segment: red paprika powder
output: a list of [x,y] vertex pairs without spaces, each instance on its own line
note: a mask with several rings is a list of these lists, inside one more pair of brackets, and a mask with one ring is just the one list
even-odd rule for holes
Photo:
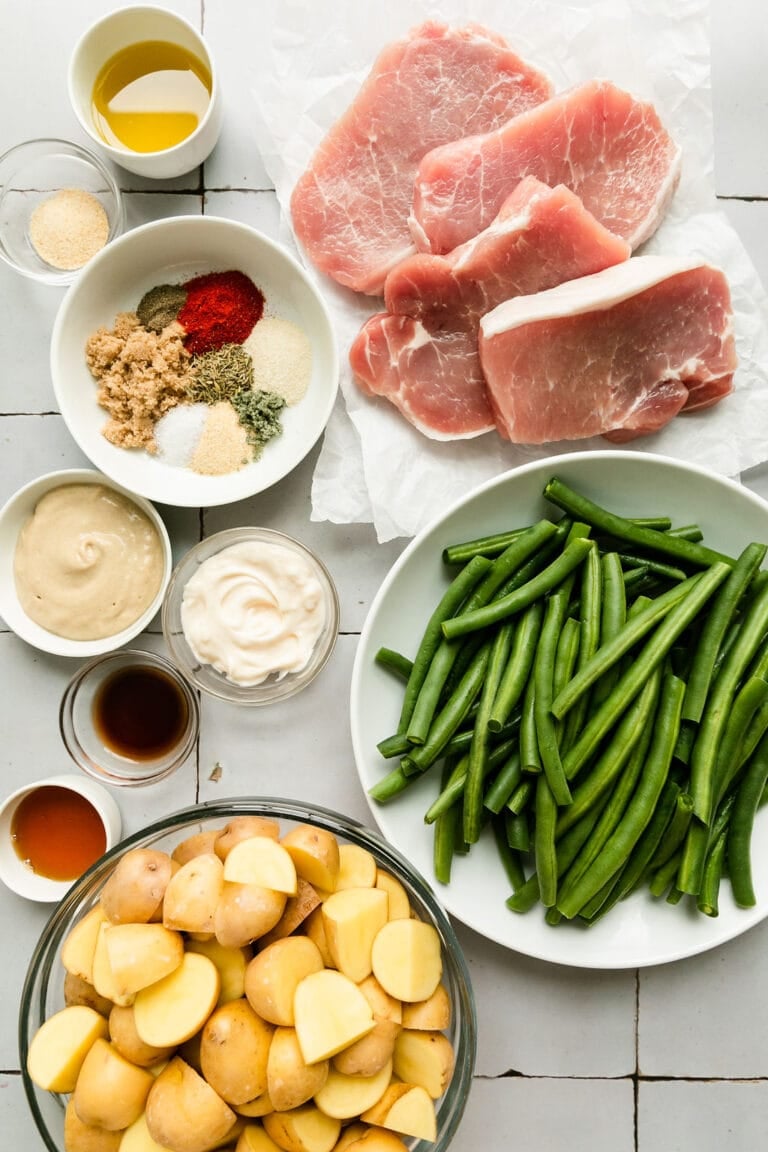
[[262,316],[264,305],[264,295],[244,273],[234,270],[206,274],[193,279],[183,285],[188,297],[178,316],[178,321],[186,331],[185,346],[192,355],[200,355],[229,343],[241,344],[249,335],[255,324]]

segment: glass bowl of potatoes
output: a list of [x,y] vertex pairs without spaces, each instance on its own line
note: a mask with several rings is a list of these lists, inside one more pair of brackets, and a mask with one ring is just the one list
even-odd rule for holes
[[92,867],[68,892],[47,924],[32,957],[21,999],[19,1038],[24,1087],[36,1125],[49,1152],[212,1152],[444,1152],[456,1133],[470,1089],[476,1050],[476,1013],[467,966],[450,922],[425,880],[375,832],[328,809],[283,799],[237,798],[181,810],[123,841]]

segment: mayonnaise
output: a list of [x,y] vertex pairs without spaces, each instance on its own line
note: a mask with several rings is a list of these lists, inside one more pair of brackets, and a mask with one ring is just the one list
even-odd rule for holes
[[196,658],[202,663],[211,665],[233,683],[243,686],[258,685],[274,674],[279,678],[300,671],[306,666],[327,621],[327,610],[322,586],[308,560],[282,545],[260,541],[245,541],[229,547],[204,561],[185,586],[181,606],[181,621],[184,634]]
[[71,640],[93,640],[115,635],[134,623],[152,603],[160,587],[164,570],[164,551],[159,532],[142,510],[129,498],[101,484],[72,483],[50,490],[38,501],[33,514],[20,531],[14,555],[14,577],[18,599],[27,616],[48,631]]

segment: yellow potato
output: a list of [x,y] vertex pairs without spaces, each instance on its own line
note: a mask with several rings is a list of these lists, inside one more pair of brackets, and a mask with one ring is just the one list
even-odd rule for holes
[[395,1075],[402,1081],[423,1087],[433,1099],[439,1099],[445,1091],[452,1075],[454,1064],[454,1052],[451,1042],[442,1032],[432,1031],[414,1031],[402,1029],[395,1043],[393,1064]]
[[67,1006],[78,1005],[84,1005],[92,1008],[107,1018],[113,1006],[112,1002],[98,993],[91,983],[79,976],[67,971],[64,982],[64,1001]]
[[84,1124],[77,1115],[74,1105],[74,1101],[70,1098],[65,1109],[64,1122],[64,1146],[65,1152],[118,1152],[123,1136],[123,1132],[109,1132],[105,1129]]
[[150,1090],[146,1105],[146,1123],[150,1134],[155,1141],[174,1152],[205,1152],[227,1141],[237,1122],[236,1115],[201,1076],[177,1056],[167,1066],[154,1082]]
[[256,1014],[244,998],[227,1003],[216,1009],[206,1022],[202,1030],[200,1053],[202,1073],[209,1084],[229,1105],[243,1104],[262,1094],[267,1089],[267,1061],[274,1029]]
[[333,1066],[339,1072],[349,1076],[372,1076],[392,1060],[397,1036],[400,1031],[400,1025],[392,1021],[381,1019],[376,1021],[372,1031],[338,1053],[333,1058]]
[[158,1047],[175,1046],[189,1039],[201,1028],[216,1005],[219,991],[219,972],[209,957],[186,951],[180,966],[161,980],[137,993],[134,1005],[136,1030],[145,1043]]
[[366,998],[356,985],[341,973],[330,968],[305,977],[296,988],[294,1003],[295,1025],[304,1061],[310,1063],[327,1059],[372,1030],[374,1026],[373,1014]]
[[327,943],[336,968],[357,984],[371,974],[373,943],[379,931],[387,923],[388,899],[386,892],[374,887],[339,889],[323,903],[323,918]]
[[314,887],[330,892],[335,890],[340,868],[340,857],[338,841],[331,831],[304,824],[291,828],[282,839],[281,843],[292,857],[298,876],[306,881]]
[[41,1089],[59,1093],[67,1093],[73,1090],[85,1058],[96,1040],[106,1037],[108,1033],[107,1020],[92,1008],[81,1005],[66,1007],[48,1018],[36,1032],[30,1044],[27,1059],[27,1070],[31,1080]]
[[278,1027],[274,1033],[267,1063],[267,1093],[274,1111],[285,1112],[300,1106],[310,1100],[322,1087],[328,1075],[328,1062],[323,1060],[309,1065],[303,1059],[295,1029],[287,1027]]
[[433,1100],[422,1087],[395,1082],[390,1084],[379,1101],[361,1116],[362,1120],[403,1134],[426,1140],[435,1141],[437,1134],[436,1115]]
[[312,911],[303,923],[303,933],[315,943],[321,955],[325,967],[334,967],[333,960],[328,945],[322,913],[322,905]]
[[261,1125],[246,1125],[239,1137],[235,1152],[281,1152],[279,1146],[274,1142]]
[[93,984],[93,960],[100,926],[107,921],[107,916],[101,904],[97,904],[79,921],[71,929],[64,941],[61,954],[62,963],[67,972]]
[[182,936],[156,923],[107,924],[103,930],[104,943],[112,976],[120,998],[129,996],[165,977],[181,964],[184,953],[184,944]]
[[288,897],[283,914],[274,928],[259,939],[259,948],[265,947],[276,940],[285,938],[295,932],[321,902],[317,892],[310,884],[298,876],[296,895]]
[[218,1006],[229,1001],[239,999],[244,995],[246,968],[252,957],[252,949],[248,947],[229,948],[222,945],[214,938],[204,941],[187,938],[186,949],[209,957],[217,967],[220,977],[220,987]]
[[256,836],[243,840],[230,849],[224,862],[224,877],[227,882],[256,885],[289,895],[295,895],[297,891],[297,873],[292,859],[284,847],[278,842],[262,836]]
[[336,890],[351,888],[375,887],[376,882],[377,866],[374,856],[367,850],[358,845],[342,844],[339,849],[340,866],[336,886]]
[[371,975],[359,983],[360,990],[369,1002],[376,1020],[385,1020],[400,1024],[402,1020],[404,1005],[397,999],[385,991],[374,975]]
[[149,1132],[146,1121],[146,1115],[144,1112],[126,1129],[120,1135],[122,1141],[120,1145],[120,1152],[170,1152],[156,1141],[155,1141]]
[[[234,1109],[238,1114],[247,1118],[257,1118],[262,1117],[270,1112],[275,1110],[267,1093],[263,1093],[262,1095],[241,1105],[234,1105]],[[274,1036],[272,1042],[274,1045]]]
[[210,853],[215,851],[215,843],[220,834],[220,829],[209,829],[193,834],[177,844],[171,853],[171,860],[182,866],[190,860],[198,856]]
[[132,1064],[121,1055],[116,1048],[104,1039],[98,1039],[91,1047],[81,1067],[74,1090],[73,1098],[76,1111],[80,1119],[86,1124],[116,1131],[126,1128],[142,1114],[149,1091],[155,1081],[149,1072]]
[[[355,1140],[343,1146],[346,1152],[408,1152],[406,1145],[395,1133],[384,1128],[371,1126],[366,1128],[365,1132]],[[333,1152],[337,1151],[342,1147],[339,1143]]]
[[164,894],[173,870],[170,855],[156,849],[143,849],[135,848],[128,851],[121,857],[102,890],[100,898],[101,905],[109,920],[114,923],[145,923],[158,918]]
[[390,873],[377,867],[376,880],[376,887],[386,892],[388,896],[388,919],[408,919],[411,915],[411,908],[409,898],[406,890],[400,881]]
[[129,994],[120,989],[113,973],[109,960],[106,932],[113,926],[108,920],[100,925],[97,937],[93,960],[93,983],[98,994],[114,1003],[124,1006],[130,1005],[135,997],[133,993]]
[[408,1002],[425,1000],[433,994],[442,977],[442,959],[440,938],[435,928],[431,925],[415,919],[388,921],[377,935],[373,943],[372,954],[373,973],[386,991],[397,999]]
[[421,1029],[432,1031],[441,1031],[449,1028],[451,1024],[452,1014],[450,997],[444,984],[439,984],[431,996],[424,1000],[402,1005],[402,1021],[403,1027],[413,1030]]
[[162,921],[166,928],[195,933],[212,933],[214,929],[214,917],[224,884],[224,867],[218,856],[212,852],[195,857],[180,867],[170,880],[166,889],[163,902]]
[[368,1131],[368,1127],[361,1123],[352,1123],[343,1128],[340,1136],[332,1152],[343,1152]]
[[323,1086],[315,1095],[315,1103],[326,1114],[340,1120],[352,1119],[361,1115],[379,1101],[389,1085],[392,1074],[392,1062],[388,1063],[372,1076],[351,1076],[343,1074],[332,1068]]
[[198,1073],[202,1076],[202,1069],[200,1053],[202,1037],[202,1028],[181,1045],[178,1048],[177,1054]]
[[331,1152],[338,1138],[341,1128],[339,1121],[327,1116],[313,1105],[305,1105],[289,1112],[274,1112],[264,1117],[262,1122],[266,1131],[276,1144],[286,1152]]
[[256,815],[243,815],[233,817],[218,834],[215,840],[214,849],[217,855],[224,861],[232,848],[242,840],[257,836],[266,837],[279,841],[280,831],[278,823],[274,820]]
[[109,1016],[109,1034],[111,1042],[124,1058],[136,1066],[148,1068],[168,1058],[175,1050],[174,1046],[156,1047],[145,1043],[138,1034],[136,1029],[133,1006],[126,1007],[114,1005]]
[[324,967],[320,952],[312,940],[304,936],[295,936],[275,941],[253,958],[246,969],[244,990],[251,1007],[264,1019],[276,1025],[290,1026],[294,1025],[294,997],[296,988],[302,979],[311,973],[322,971]]
[[226,947],[243,947],[269,932],[280,919],[284,911],[287,898],[286,894],[255,885],[245,884],[225,883],[216,911],[214,922],[215,935],[218,942]]

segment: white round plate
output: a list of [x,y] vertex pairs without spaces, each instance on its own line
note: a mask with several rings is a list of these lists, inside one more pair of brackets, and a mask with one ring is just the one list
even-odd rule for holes
[[[541,496],[548,479],[555,474],[603,506],[630,516],[670,515],[675,525],[699,523],[710,546],[735,555],[751,540],[768,541],[768,506],[757,496],[733,482],[671,459],[634,452],[609,451],[569,454],[533,463],[502,475],[476,489],[416,537],[388,573],[372,605],[363,630],[353,670],[351,696],[352,745],[361,782],[366,793],[397,761],[382,761],[375,744],[396,730],[402,698],[402,686],[391,673],[373,663],[378,648],[388,646],[412,658],[426,622],[449,580],[440,555],[445,546],[529,523],[557,512]],[[589,929],[573,923],[547,926],[540,905],[523,916],[509,911],[504,904],[511,891],[491,837],[485,834],[466,857],[455,857],[450,885],[441,887],[434,878],[431,829],[424,824],[423,815],[439,790],[438,774],[432,770],[385,806],[368,801],[381,831],[435,887],[447,910],[478,933],[519,952],[548,961],[584,968],[628,968],[665,963],[708,950],[746,931],[768,914],[768,810],[758,813],[752,847],[758,905],[740,910],[733,902],[727,879],[721,884],[719,917],[710,919],[681,904],[674,907],[641,891],[621,903]]]
[[[130,231],[106,247],[86,267],[64,297],[55,322],[51,345],[51,372],[58,405],[71,434],[96,467],[125,488],[148,499],[175,506],[204,507],[225,504],[254,495],[277,483],[302,461],[322,433],[333,406],[338,388],[338,354],[327,308],[303,269],[281,246],[244,224],[209,216],[186,216],[160,220]],[[308,391],[300,402],[282,411],[282,434],[266,445],[260,458],[241,470],[220,476],[202,476],[187,468],[172,466],[142,450],[117,448],[101,435],[108,415],[97,403],[97,385],[85,363],[85,341],[100,325],[112,328],[117,312],[135,310],[143,294],[158,283],[179,283],[206,272],[241,270],[255,282],[265,296],[265,312],[296,323],[306,334],[312,346],[312,371]]]

